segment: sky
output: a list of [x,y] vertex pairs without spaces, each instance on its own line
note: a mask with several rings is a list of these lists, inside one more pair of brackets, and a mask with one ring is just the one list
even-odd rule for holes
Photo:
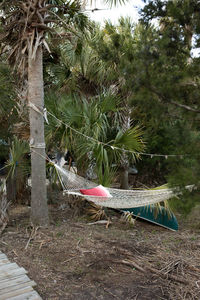
[[100,0],[95,0],[97,1],[93,1],[93,4],[87,6],[87,9],[92,9],[97,8],[102,10],[92,12],[88,12],[89,17],[94,20],[101,23],[102,25],[104,22],[104,20],[111,20],[112,23],[116,24],[118,20],[121,16],[125,17],[127,16],[131,17],[134,22],[137,22],[139,18],[138,10],[143,7],[144,4],[142,0],[130,0],[128,4],[122,5],[117,6],[119,7],[113,7],[111,8]]

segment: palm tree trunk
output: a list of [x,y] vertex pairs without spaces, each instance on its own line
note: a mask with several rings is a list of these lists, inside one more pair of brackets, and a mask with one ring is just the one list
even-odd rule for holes
[[[124,153],[121,160],[121,172],[120,185],[120,189],[124,189],[128,190],[129,188],[129,176],[128,172],[129,168],[129,161],[128,157],[126,153]],[[123,118],[123,122],[122,127],[124,131],[128,130],[130,127],[130,110],[128,106],[126,104],[125,106]]]
[[129,188],[129,179],[128,172],[129,164],[126,165],[128,166],[124,166],[123,164],[123,168],[121,172],[120,187],[120,189],[123,189],[128,190]]
[[185,28],[185,40],[189,50],[190,52],[192,48],[193,29],[192,26],[190,24],[186,24],[184,30]]
[[17,196],[16,179],[16,175],[15,173],[12,177],[10,174],[7,176],[6,183],[6,189],[7,199],[8,203],[10,201],[13,203],[17,202],[16,201]]
[[[43,115],[39,113],[30,107],[29,117],[30,119],[30,132],[31,156],[31,180],[32,184],[31,197],[31,220],[34,225],[39,225],[44,226],[48,225],[48,212],[47,199],[46,176],[45,144],[44,139],[44,124]],[[28,96],[29,106],[31,103],[41,110],[43,109],[44,103],[43,76],[43,58],[42,47],[40,46],[37,51],[35,59],[32,58],[32,54],[31,50],[29,54],[28,69]]]

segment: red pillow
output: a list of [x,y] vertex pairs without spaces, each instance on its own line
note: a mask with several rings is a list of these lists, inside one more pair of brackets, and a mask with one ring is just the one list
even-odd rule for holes
[[80,192],[85,195],[95,196],[100,197],[112,197],[112,196],[106,188],[105,188],[101,185],[100,185],[96,187],[91,189],[80,189]]

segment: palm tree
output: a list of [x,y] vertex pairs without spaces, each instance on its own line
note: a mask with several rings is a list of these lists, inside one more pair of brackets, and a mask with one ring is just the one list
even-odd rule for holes
[[48,213],[46,191],[45,151],[44,134],[44,125],[42,113],[44,105],[43,76],[43,46],[49,49],[45,39],[45,33],[54,30],[53,25],[59,26],[68,12],[69,18],[65,24],[70,28],[72,19],[81,18],[80,5],[77,1],[64,3],[63,1],[55,1],[35,0],[19,1],[1,1],[1,10],[3,13],[2,27],[3,25],[3,34],[1,41],[7,45],[10,49],[9,61],[17,66],[19,71],[23,78],[28,76],[28,102],[31,107],[29,112],[30,128],[31,159],[32,171],[32,191],[31,200],[32,214],[31,219],[34,224],[48,225]]
[[83,33],[79,32],[74,42],[64,39],[58,43],[58,39],[49,39],[49,43],[51,48],[51,57],[49,58],[45,57],[45,77],[47,82],[46,87],[47,92],[50,89],[56,91],[64,92],[68,94],[72,93],[79,94],[88,98],[98,95],[99,92],[102,92],[103,88],[107,87],[111,84],[108,80],[109,74],[114,70],[109,69],[108,65],[100,57],[96,51],[91,46],[91,41],[93,37],[91,30],[93,31],[96,26],[92,21],[89,25],[89,29]]
[[[121,19],[119,26],[114,26],[108,23],[103,31],[97,26],[93,26],[92,29],[87,31],[87,38],[82,39],[77,51],[69,46],[68,42],[64,42],[59,48],[61,53],[61,61],[56,60],[56,65],[51,66],[49,70],[50,75],[56,74],[57,86],[62,91],[67,93],[74,92],[78,93],[88,99],[87,101],[94,102],[94,108],[90,102],[88,104],[93,110],[93,116],[95,115],[97,102],[93,96],[102,98],[102,95],[106,93],[111,95],[102,102],[111,110],[117,108],[117,113],[113,113],[113,122],[112,126],[117,130],[125,132],[131,128],[131,120],[130,116],[131,112],[129,100],[132,96],[131,89],[127,88],[126,79],[127,75],[124,76],[122,69],[127,68],[128,61],[124,61],[122,53],[127,54],[128,50],[133,55],[132,47],[130,51],[130,45],[134,44],[133,30],[134,26],[130,20]],[[128,180],[129,158],[126,154],[121,153],[121,188],[128,189]],[[117,36],[119,40],[119,48],[115,47],[115,39]],[[82,140],[82,146],[83,150],[87,143]],[[103,140],[106,137],[97,137]],[[57,46],[55,53],[59,51]],[[94,152],[96,153],[101,150],[99,146],[99,150]],[[94,132],[88,134],[93,136]],[[109,137],[115,138],[113,134]],[[115,103],[111,100],[115,98]],[[89,115],[85,116],[88,120]],[[88,114],[90,109],[88,106]],[[54,90],[56,85],[54,83]],[[68,89],[70,85],[71,90]],[[95,128],[93,125],[91,128]],[[104,165],[104,171],[106,169]]]
[[[9,60],[17,66],[20,73],[23,77],[27,75],[28,79],[28,101],[30,108],[29,112],[30,126],[30,134],[32,177],[31,212],[31,219],[34,224],[44,225],[48,225],[48,212],[46,192],[45,150],[44,135],[44,123],[42,113],[44,105],[43,74],[43,47],[49,50],[45,37],[48,32],[55,31],[55,26],[65,26],[68,32],[74,32],[74,24],[78,23],[79,28],[84,28],[86,19],[81,11],[81,6],[79,1],[47,0],[27,0],[23,1],[13,0],[0,0],[0,9],[3,16],[2,23],[3,33],[0,40],[5,44],[10,51]],[[116,3],[116,0],[110,1]]]
[[139,156],[137,153],[143,151],[144,147],[142,140],[142,133],[139,127],[136,126],[124,131],[119,121],[121,113],[119,106],[118,108],[119,99],[109,92],[105,92],[90,98],[84,98],[79,95],[57,95],[51,93],[46,100],[48,111],[52,113],[57,119],[50,117],[50,125],[46,125],[46,137],[48,148],[63,152],[67,149],[72,153],[74,158],[77,163],[78,172],[84,175],[88,168],[93,166],[97,176],[98,182],[106,186],[110,185],[115,174],[115,169],[112,165],[120,166],[124,155],[122,148],[135,152],[129,155],[129,160],[135,161]]
[[[116,26],[109,22],[107,22],[104,29],[100,31],[97,27],[94,31],[93,41],[95,41],[92,45],[93,49],[97,52],[109,72],[107,72],[107,85],[109,85],[113,95],[120,97],[120,104],[121,108],[120,119],[120,127],[125,134],[126,131],[131,129],[131,115],[132,109],[129,101],[133,98],[133,84],[129,85],[129,81],[131,81],[129,74],[129,69],[134,65],[135,45],[137,44],[136,33],[136,27],[130,18],[121,18]],[[121,157],[121,189],[128,189],[128,179],[129,159],[125,152]]]

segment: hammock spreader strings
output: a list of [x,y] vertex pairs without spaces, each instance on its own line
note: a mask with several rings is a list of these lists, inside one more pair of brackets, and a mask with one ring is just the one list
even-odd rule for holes
[[97,186],[97,184],[82,177],[73,172],[67,170],[63,168],[56,164],[54,164],[58,174],[58,176],[61,182],[61,184],[64,190],[71,191],[76,191],[85,188],[92,188]]
[[177,194],[177,192],[175,192],[171,189],[167,188],[166,189],[148,190],[123,190],[111,188],[106,188],[113,197],[106,197],[92,196],[84,195],[80,193],[80,189],[95,188],[97,184],[82,177],[55,164],[55,167],[59,175],[63,189],[66,194],[72,194],[84,197],[84,198],[97,204],[103,206],[113,208],[129,208],[138,207],[161,202],[169,199]]

